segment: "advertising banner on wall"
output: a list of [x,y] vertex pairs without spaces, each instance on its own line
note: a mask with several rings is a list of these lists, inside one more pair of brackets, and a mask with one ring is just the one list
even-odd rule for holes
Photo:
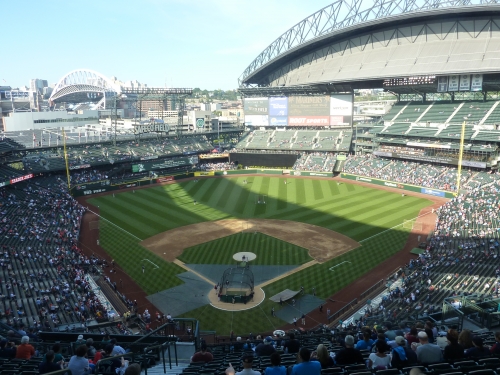
[[269,102],[268,98],[263,97],[261,98],[245,98],[244,101],[244,111],[245,115],[268,115]]
[[460,82],[459,91],[470,91],[470,75],[460,75]]
[[330,120],[330,116],[289,116],[288,121],[289,126],[322,126],[329,125]]
[[438,86],[437,87],[437,92],[447,92],[448,90],[448,76],[439,76],[441,77],[437,77],[437,82]]
[[265,126],[269,125],[269,122],[268,115],[245,115],[245,124],[248,126]]
[[471,91],[482,91],[483,75],[481,74],[474,74],[472,75],[471,84]]
[[288,123],[288,117],[286,116],[270,116],[269,119],[269,125],[274,126],[286,126]]
[[270,98],[269,99],[269,115],[272,116],[288,116],[288,98],[286,97],[272,97]]
[[338,94],[336,95],[332,95],[330,99],[330,125],[336,126],[347,126],[352,125],[352,117],[353,105],[352,101],[353,99],[352,95],[348,94]]
[[448,91],[458,91],[459,87],[459,76],[457,75],[451,75],[450,77],[449,75],[448,87]]
[[330,115],[330,96],[290,96],[288,99],[288,116],[326,116]]

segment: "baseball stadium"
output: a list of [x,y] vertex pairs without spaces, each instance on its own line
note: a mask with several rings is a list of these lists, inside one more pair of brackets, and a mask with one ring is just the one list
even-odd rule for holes
[[[500,367],[500,214],[500,5],[495,1],[470,1],[368,2],[339,0],[310,15],[277,38],[252,61],[238,79],[242,115],[232,125],[190,126],[183,125],[183,106],[190,89],[125,91],[93,71],[70,73],[61,79],[52,94],[52,103],[99,103],[111,118],[99,134],[78,128],[42,127],[26,132],[5,130],[0,141],[0,242],[2,247],[0,295],[1,375],[36,374],[44,356],[56,345],[65,359],[77,354],[81,343],[86,344],[97,374],[115,373],[113,359],[125,356],[129,363],[139,363],[144,374],[226,374],[228,365],[266,374],[278,356],[287,373],[293,373],[298,360],[293,341],[301,348],[299,362],[308,362],[304,348],[322,365],[319,374],[408,374],[417,367],[421,373],[495,375]],[[119,127],[117,110],[144,100],[175,100],[178,117],[137,121],[132,130]],[[28,337],[37,354],[22,360],[7,356],[8,348]],[[362,90],[378,90],[379,96],[370,101],[359,101]],[[389,357],[389,362],[377,366],[374,354]],[[459,345],[458,355],[451,356],[450,345]],[[356,351],[357,359],[346,358],[346,350]],[[93,360],[103,348],[106,358]]]

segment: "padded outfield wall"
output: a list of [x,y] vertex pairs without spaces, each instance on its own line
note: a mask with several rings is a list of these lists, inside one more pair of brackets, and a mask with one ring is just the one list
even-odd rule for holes
[[236,153],[230,153],[229,158],[230,162],[241,165],[245,167],[271,167],[287,169],[292,167],[295,163],[299,156],[298,154],[290,154],[278,153],[274,154],[270,153],[250,153],[238,152]]

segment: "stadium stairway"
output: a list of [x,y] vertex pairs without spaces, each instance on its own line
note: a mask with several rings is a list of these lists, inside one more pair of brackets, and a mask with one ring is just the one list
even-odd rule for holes
[[401,113],[403,113],[406,108],[412,103],[410,102],[408,102],[404,107],[400,109],[400,110],[390,121],[390,122],[394,122],[398,117]]
[[96,283],[101,289],[104,294],[111,304],[121,316],[125,313],[129,311],[129,310],[122,301],[113,290],[113,288],[102,278],[98,278]]
[[493,112],[500,103],[500,101],[496,101],[498,102],[495,102],[485,115],[479,122],[479,125],[483,125],[487,120],[488,118]]
[[[175,361],[175,354],[174,350],[168,347],[165,352],[165,361],[166,373],[164,373],[164,366],[162,360],[159,361],[158,364],[147,369],[147,375],[175,375],[182,374],[185,368],[189,367],[191,357],[195,352],[194,344],[189,342],[177,342],[177,355],[178,361],[176,366]],[[168,350],[171,350],[172,368],[170,369],[168,358]],[[144,369],[141,374],[145,374]]]
[[[460,110],[463,106],[464,106],[465,102],[462,102],[454,111],[450,116],[445,122],[445,124],[448,124]],[[437,135],[439,132],[436,134]]]
[[415,121],[415,123],[418,123],[425,115],[433,106],[436,103],[434,102],[428,106],[427,107],[423,112]]

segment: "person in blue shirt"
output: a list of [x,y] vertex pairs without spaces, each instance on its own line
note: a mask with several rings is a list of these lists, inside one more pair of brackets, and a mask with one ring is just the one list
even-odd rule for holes
[[365,330],[364,332],[363,330],[363,340],[359,340],[356,344],[355,348],[359,350],[367,350],[371,351],[372,348],[375,342],[375,341],[371,339],[371,333],[369,330]]
[[291,375],[321,375],[321,364],[316,361],[310,361],[311,353],[309,349],[305,348],[301,348],[299,355],[299,361],[301,362],[293,366]]
[[287,371],[285,367],[281,365],[281,357],[279,353],[275,352],[271,354],[270,359],[272,367],[267,367],[264,372],[264,375],[286,375]]

